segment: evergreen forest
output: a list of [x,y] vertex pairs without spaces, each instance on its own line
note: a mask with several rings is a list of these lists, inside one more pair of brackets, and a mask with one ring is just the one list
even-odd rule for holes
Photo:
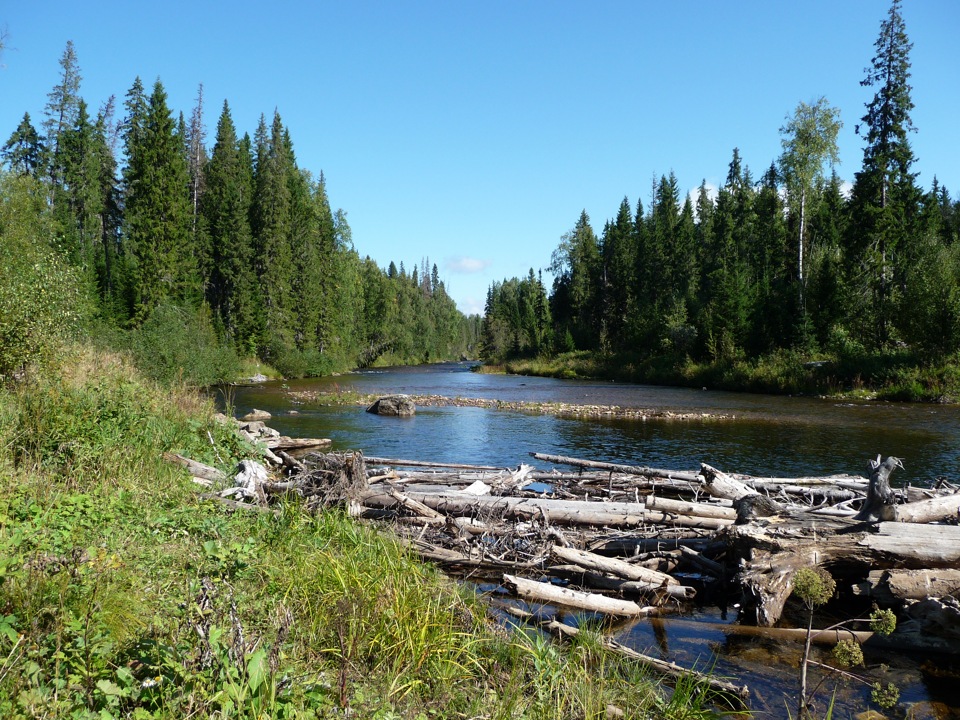
[[355,250],[344,210],[331,210],[325,178],[298,166],[293,141],[279,114],[261,118],[252,136],[238,131],[226,100],[221,108],[212,147],[207,143],[202,84],[190,115],[172,111],[159,78],[150,90],[137,78],[119,106],[113,97],[94,113],[81,96],[81,70],[73,44],[68,43],[60,61],[60,78],[49,94],[42,121],[36,125],[27,112],[0,149],[0,246],[7,278],[0,292],[0,376],[18,372],[44,332],[67,332],[82,325],[111,347],[129,347],[159,377],[183,373],[189,381],[211,382],[234,374],[238,359],[255,357],[289,377],[320,375],[377,362],[401,364],[455,359],[474,352],[480,321],[459,313],[434,265],[424,258],[408,272],[402,263],[383,268]]
[[683,193],[672,173],[653,183],[648,206],[625,198],[598,234],[585,210],[555,250],[548,266],[554,280],[549,296],[540,273],[495,283],[489,288],[482,330],[482,358],[493,363],[581,351],[612,377],[700,384],[703,380],[751,387],[760,367],[779,366],[775,373],[804,375],[799,381],[781,377],[759,382],[759,390],[805,390],[804,383],[881,384],[899,368],[954,366],[960,342],[960,203],[934,178],[928,190],[920,187],[913,167],[909,43],[898,0],[894,1],[882,25],[863,84],[875,92],[856,128],[864,143],[862,164],[850,188],[836,172],[840,113],[823,98],[799,104],[780,129],[782,154],[756,177],[734,149],[723,186]]

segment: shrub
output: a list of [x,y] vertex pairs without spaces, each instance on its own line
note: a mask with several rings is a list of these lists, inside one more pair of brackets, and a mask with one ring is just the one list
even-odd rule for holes
[[168,303],[158,305],[139,328],[130,332],[125,341],[139,369],[150,378],[163,383],[178,381],[194,386],[206,386],[233,379],[239,374],[240,363],[232,347],[219,342],[207,312]]
[[0,267],[2,271],[0,282],[0,380],[5,380],[21,372],[30,365],[47,361],[63,338],[79,328],[86,304],[79,282],[73,270],[60,260],[53,246],[54,233],[39,184],[30,177],[17,177],[0,171]]

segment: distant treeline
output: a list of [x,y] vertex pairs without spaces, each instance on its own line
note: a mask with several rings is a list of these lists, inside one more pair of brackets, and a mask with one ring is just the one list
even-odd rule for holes
[[735,149],[723,186],[715,190],[702,183],[698,192],[684,197],[672,173],[655,182],[649,208],[625,200],[597,236],[585,211],[554,252],[549,269],[554,278],[549,300],[539,274],[497,283],[489,289],[482,332],[482,356],[491,361],[578,349],[682,360],[719,361],[757,357],[788,348],[811,354],[873,353],[907,349],[919,358],[943,358],[960,350],[960,205],[935,178],[927,192],[917,185],[908,133],[912,131],[908,40],[897,0],[882,24],[872,63],[862,84],[877,91],[857,129],[865,143],[863,162],[851,189],[844,187],[835,171],[840,114],[823,99],[800,104],[781,130],[783,154],[756,180]]
[[408,273],[403,265],[382,269],[355,251],[344,211],[331,211],[324,175],[315,176],[298,166],[290,133],[275,112],[271,123],[262,116],[253,137],[238,134],[228,104],[224,102],[209,155],[205,135],[202,85],[190,118],[173,115],[159,79],[148,94],[138,77],[118,112],[112,97],[94,116],[80,95],[80,72],[73,44],[69,42],[61,60],[61,78],[49,95],[41,128],[35,127],[28,113],[2,147],[4,200],[25,195],[36,199],[31,210],[47,219],[48,234],[33,241],[51,244],[58,256],[76,272],[101,321],[123,328],[140,328],[161,308],[176,307],[178,316],[209,324],[219,340],[241,355],[253,354],[293,374],[317,374],[381,360],[412,363],[460,357],[475,347],[480,319],[463,317],[427,259]]

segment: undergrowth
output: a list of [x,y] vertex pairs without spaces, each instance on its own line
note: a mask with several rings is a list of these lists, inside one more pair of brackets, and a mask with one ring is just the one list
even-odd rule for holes
[[311,515],[292,502],[277,514],[232,513],[219,504],[201,500],[186,472],[162,459],[171,450],[229,471],[239,457],[252,452],[194,391],[146,380],[124,358],[101,351],[75,349],[62,356],[59,365],[0,392],[0,714],[5,718],[284,718],[357,717],[396,718],[599,718],[613,705],[630,717],[707,717],[696,692],[664,693],[630,663],[609,657],[590,637],[566,650],[535,634],[508,632],[492,623],[478,599],[415,559],[391,538],[338,512]]
[[724,358],[711,361],[695,361],[687,357],[662,356],[644,357],[627,354],[607,354],[579,351],[543,358],[515,359],[494,367],[513,374],[552,377],[563,379],[592,378],[629,382],[787,395],[816,395],[913,402],[957,402],[960,397],[960,366],[956,357],[922,358],[901,349],[872,354],[857,350],[813,355],[797,351],[783,350],[757,358]]

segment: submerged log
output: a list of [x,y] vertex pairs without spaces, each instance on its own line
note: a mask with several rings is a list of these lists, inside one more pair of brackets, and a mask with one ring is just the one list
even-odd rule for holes
[[640,581],[624,580],[607,575],[590,571],[579,565],[557,565],[548,567],[547,570],[551,575],[572,581],[582,586],[587,586],[603,590],[614,591],[624,594],[651,595],[658,597],[666,596],[680,600],[693,600],[696,596],[696,588],[677,584],[665,585]]

